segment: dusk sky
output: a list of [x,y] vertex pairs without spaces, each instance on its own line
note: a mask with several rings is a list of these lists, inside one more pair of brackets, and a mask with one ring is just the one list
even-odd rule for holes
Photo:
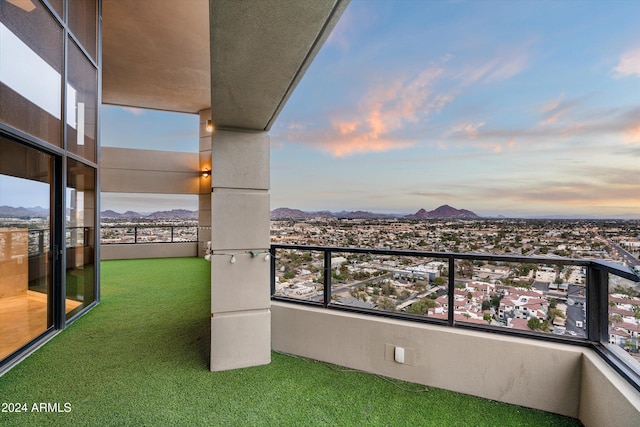
[[[315,210],[366,210],[378,212],[412,213],[423,207],[429,211],[443,204],[471,210],[481,215],[615,217],[640,219],[640,1],[395,1],[353,0],[271,129],[271,206]],[[197,116],[169,115],[170,119],[157,119],[163,113],[103,106],[102,145],[193,151],[197,150]]]

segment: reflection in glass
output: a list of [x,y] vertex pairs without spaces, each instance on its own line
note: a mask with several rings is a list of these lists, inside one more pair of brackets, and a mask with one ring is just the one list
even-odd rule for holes
[[0,2],[0,100],[0,121],[57,146],[61,146],[61,80],[63,57],[63,30],[46,9],[38,2],[31,2],[34,8],[30,11],[8,2]]
[[69,25],[70,29],[90,55],[95,59],[97,48],[97,4],[96,0],[74,0],[69,2]]
[[74,160],[68,159],[66,199],[66,291],[66,304],[67,318],[69,318],[91,303],[95,300],[95,277],[94,272],[95,252],[95,170]]
[[66,109],[67,117],[67,149],[72,152],[91,161],[96,161],[96,138],[97,108],[97,71],[80,50],[73,42],[69,42],[69,83],[67,87],[67,105]]
[[608,308],[609,343],[617,346],[628,354],[626,356],[627,361],[640,370],[640,283],[634,282],[609,273]]
[[0,137],[0,359],[4,358],[44,332],[53,324],[52,302],[51,227],[50,217],[52,160],[51,156],[23,146]]
[[454,303],[454,318],[456,322],[471,323],[488,326],[582,338],[586,338],[587,325],[585,313],[586,295],[586,267],[574,265],[456,260]]

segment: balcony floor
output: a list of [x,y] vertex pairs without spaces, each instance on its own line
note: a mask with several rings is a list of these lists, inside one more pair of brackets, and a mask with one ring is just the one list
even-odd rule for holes
[[[232,371],[211,373],[208,369],[210,338],[210,267],[206,261],[196,258],[107,261],[102,263],[102,303],[20,364],[0,378],[0,394],[2,402],[27,403],[27,413],[0,413],[0,425],[394,425],[471,425],[568,426],[581,425],[577,420],[433,388],[421,393],[423,387],[275,353],[270,365]],[[41,403],[49,403],[49,409],[70,410],[70,412],[33,412],[34,402],[39,409]]]

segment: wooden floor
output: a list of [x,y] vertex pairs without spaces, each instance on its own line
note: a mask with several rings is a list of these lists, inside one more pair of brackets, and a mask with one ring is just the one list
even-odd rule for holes
[[[4,358],[17,349],[43,333],[47,328],[47,294],[28,290],[17,296],[0,299],[0,359]],[[81,305],[83,302],[66,299],[66,311],[68,312]]]

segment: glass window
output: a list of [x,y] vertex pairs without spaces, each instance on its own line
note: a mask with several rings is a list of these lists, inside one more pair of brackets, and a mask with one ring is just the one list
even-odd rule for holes
[[95,301],[95,277],[94,273],[95,253],[95,220],[96,214],[95,175],[95,169],[69,158],[67,174],[66,203],[66,304],[67,318],[69,318],[84,307]]
[[609,343],[614,345],[628,353],[622,356],[636,371],[640,371],[640,288],[639,284],[615,275],[609,273],[608,304],[608,309]]
[[68,150],[91,161],[96,161],[97,85],[97,71],[81,51],[76,44],[69,41],[68,63],[69,81],[67,87],[67,106],[66,110],[67,116],[67,150]]
[[53,160],[51,156],[11,141],[0,136],[0,359],[4,358],[41,334],[53,325],[52,300],[51,220],[50,213],[52,188],[51,183]]
[[48,0],[48,2],[53,8],[60,17],[64,16],[63,12],[65,11],[63,10],[64,4],[64,0]]
[[94,60],[96,59],[97,45],[97,7],[96,0],[74,0],[69,2],[69,28]]
[[61,101],[62,97],[61,86],[63,34],[62,29],[41,3],[33,1],[20,3],[0,2],[0,100],[0,121],[57,146],[61,146]]

